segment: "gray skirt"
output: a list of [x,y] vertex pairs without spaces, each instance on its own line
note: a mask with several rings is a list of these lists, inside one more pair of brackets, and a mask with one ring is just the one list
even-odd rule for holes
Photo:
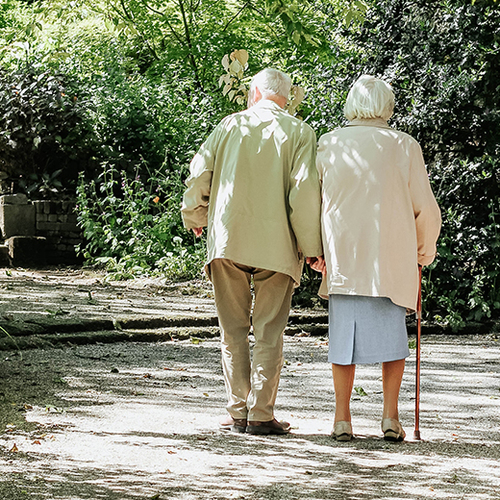
[[352,295],[336,295],[329,295],[329,350],[328,359],[330,363],[342,365],[375,363],[393,361],[409,357],[408,339],[406,325],[406,309],[393,303],[388,297],[371,297]]

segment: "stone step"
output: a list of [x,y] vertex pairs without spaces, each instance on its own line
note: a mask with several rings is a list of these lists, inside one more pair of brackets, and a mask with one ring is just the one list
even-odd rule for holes
[[48,255],[47,254],[48,247],[46,238],[38,236],[14,236],[7,239],[4,244],[7,248],[8,263],[15,267],[27,267],[43,265],[47,262]]
[[9,247],[7,243],[5,242],[4,242],[0,244],[0,266],[2,267],[6,267],[10,265]]

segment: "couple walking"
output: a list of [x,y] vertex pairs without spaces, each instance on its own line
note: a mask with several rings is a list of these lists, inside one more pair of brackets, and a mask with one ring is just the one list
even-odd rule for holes
[[[228,417],[220,423],[222,428],[259,435],[289,433],[290,425],[275,418],[274,408],[283,360],[283,333],[288,319],[293,291],[300,281],[304,257],[312,268],[324,274],[320,295],[329,300],[329,361],[332,365],[335,395],[335,416],[333,438],[348,441],[353,435],[349,403],[353,386],[356,364],[382,362],[384,403],[381,426],[386,440],[402,440],[405,436],[398,416],[398,397],[408,350],[405,313],[416,309],[419,267],[433,262],[440,225],[440,212],[431,190],[420,147],[414,139],[386,124],[394,109],[394,93],[384,81],[367,75],[358,79],[349,92],[344,109],[349,125],[322,136],[316,154],[316,137],[311,127],[284,111],[292,83],[289,76],[275,69],[265,69],[252,78],[247,110],[223,118],[193,158],[182,207],[184,225],[199,237],[207,226],[207,272],[213,284],[221,335],[222,363],[228,399]],[[248,338],[251,328],[255,339],[252,356]]]

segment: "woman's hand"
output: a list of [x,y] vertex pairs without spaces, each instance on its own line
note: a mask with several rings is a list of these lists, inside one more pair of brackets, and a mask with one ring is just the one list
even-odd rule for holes
[[319,256],[315,257],[307,257],[306,260],[307,264],[314,270],[323,274],[324,276],[326,273],[326,264],[323,256]]

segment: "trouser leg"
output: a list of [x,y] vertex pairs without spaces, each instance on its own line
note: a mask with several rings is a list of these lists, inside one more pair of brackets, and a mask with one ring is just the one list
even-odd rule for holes
[[253,275],[254,281],[255,301],[252,320],[255,343],[253,351],[251,373],[251,389],[248,399],[248,420],[255,421],[271,421],[274,417],[274,408],[283,360],[283,333],[287,323],[289,315],[294,284],[292,278],[284,274],[266,270],[256,269]]
[[221,333],[221,349],[223,373],[228,399],[227,410],[232,417],[238,419],[247,418],[247,400],[251,385],[250,378],[250,354],[248,336],[250,328],[250,320],[252,299],[250,288],[251,274],[245,271],[232,261],[225,259],[216,259],[210,263],[210,272],[213,285],[216,305]]

